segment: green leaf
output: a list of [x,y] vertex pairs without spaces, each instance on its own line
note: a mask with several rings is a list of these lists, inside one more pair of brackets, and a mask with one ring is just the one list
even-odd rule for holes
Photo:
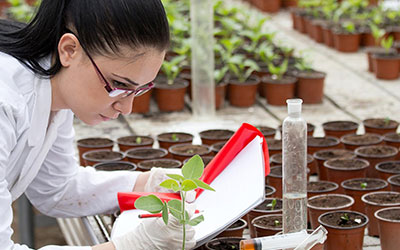
[[137,209],[139,209],[147,211],[151,213],[160,213],[163,208],[163,203],[157,196],[153,195],[149,195],[147,196],[143,196],[137,199],[134,204]]
[[182,182],[185,180],[183,176],[176,174],[167,174],[167,176],[181,183]]
[[199,188],[206,189],[204,190],[216,191],[213,188],[204,182],[200,180],[193,180]]
[[160,184],[160,186],[168,189],[173,190],[179,189],[179,185],[177,181],[172,179],[168,179],[164,181]]
[[202,215],[199,216],[192,219],[188,222],[189,225],[194,226],[198,225],[200,222],[204,221],[204,216]]
[[190,191],[196,189],[197,187],[196,183],[192,180],[185,180],[182,184],[182,191]]
[[197,179],[201,177],[203,173],[204,169],[204,164],[200,156],[198,155],[196,155],[189,159],[189,160],[182,168],[182,172],[183,176],[187,179]]
[[163,204],[162,214],[162,218],[166,226],[167,224],[168,226],[169,213],[168,209],[168,205],[165,201]]
[[183,219],[182,218],[182,204],[180,200],[173,199],[168,202],[168,207],[169,211],[173,216],[179,220]]

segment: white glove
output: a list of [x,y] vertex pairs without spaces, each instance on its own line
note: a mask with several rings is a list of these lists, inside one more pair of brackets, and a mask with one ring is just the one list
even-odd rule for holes
[[[168,225],[163,222],[162,218],[151,218],[143,219],[143,222],[133,231],[121,237],[114,239],[113,243],[116,249],[117,250],[174,250],[181,249],[182,245],[183,230],[181,225],[176,218],[170,215]],[[195,230],[190,225],[186,225],[186,238],[185,249],[191,249],[194,247],[196,242],[194,238]]]
[[181,169],[177,168],[152,168],[150,171],[150,175],[144,187],[144,191],[147,192],[156,192],[171,193],[174,191],[159,186],[162,182],[171,178],[166,175],[167,174],[177,174],[182,175]]

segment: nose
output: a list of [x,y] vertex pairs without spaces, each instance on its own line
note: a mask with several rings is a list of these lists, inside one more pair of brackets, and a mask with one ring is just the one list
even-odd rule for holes
[[118,100],[113,104],[113,108],[120,113],[124,115],[130,114],[132,110],[133,103],[134,97],[134,95],[132,95],[125,98],[122,98]]

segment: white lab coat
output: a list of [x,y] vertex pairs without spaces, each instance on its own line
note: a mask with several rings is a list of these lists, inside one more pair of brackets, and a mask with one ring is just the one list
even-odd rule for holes
[[[62,110],[56,113],[50,112],[51,98],[51,89],[50,80],[37,77],[17,60],[10,56],[0,52],[0,246],[1,250],[28,250],[28,247],[13,243],[11,236],[13,232],[10,226],[13,218],[11,204],[24,192],[33,205],[44,214],[56,217],[75,217],[112,212],[117,210],[117,191],[131,191],[135,183],[138,173],[125,171],[118,172],[95,172],[93,168],[80,168],[74,158],[74,146],[73,113],[69,110]],[[91,247],[47,246],[40,250],[87,250]],[[49,65],[49,59],[44,64]]]

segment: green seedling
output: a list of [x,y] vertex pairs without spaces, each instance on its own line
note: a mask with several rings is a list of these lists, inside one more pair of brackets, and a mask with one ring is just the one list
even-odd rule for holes
[[139,137],[136,137],[136,144],[141,144],[142,143],[142,139],[139,135]]
[[284,60],[281,64],[276,66],[271,62],[268,63],[268,69],[271,74],[273,79],[276,80],[280,80],[282,79],[284,74],[287,72],[288,66],[288,59],[284,59]]
[[179,138],[178,137],[174,132],[171,136],[172,141],[176,141],[174,142],[179,141]]
[[258,47],[255,52],[256,56],[257,57],[267,65],[268,65],[268,63],[272,62],[277,59],[279,59],[279,56],[275,53],[274,52],[272,45],[266,42],[262,42]]
[[280,226],[280,221],[278,220],[274,220],[274,224],[276,227]]
[[168,85],[172,85],[174,82],[176,78],[181,71],[183,66],[186,59],[186,57],[185,55],[181,55],[173,58],[169,61],[165,60],[164,61],[162,65],[161,70],[166,76]]
[[347,21],[343,23],[342,24],[342,28],[349,33],[354,33],[356,30],[355,24],[353,22]]
[[376,25],[372,23],[368,26],[370,26],[371,31],[373,38],[374,36],[375,44],[379,44],[379,42],[385,34],[386,33],[384,29],[381,29]]
[[162,213],[162,219],[167,226],[170,214],[176,218],[182,226],[183,230],[183,237],[182,250],[185,250],[186,234],[186,225],[195,226],[204,220],[203,214],[194,218],[189,218],[189,214],[185,209],[185,204],[187,192],[200,188],[211,191],[215,191],[213,188],[199,179],[202,175],[204,170],[204,163],[199,155],[194,155],[182,168],[182,175],[176,174],[166,174],[170,179],[163,181],[160,186],[180,193],[181,200],[173,199],[168,202],[164,202],[155,195],[143,196],[136,200],[134,205],[137,209],[141,209],[153,213]]
[[301,71],[311,71],[312,69],[311,63],[309,62],[304,58],[298,58],[298,60],[296,60],[295,67],[297,69]]
[[347,213],[345,213],[339,218],[345,223],[347,223],[350,219]]
[[360,184],[360,187],[363,189],[367,188],[367,184],[368,183],[364,182]]
[[391,119],[388,117],[387,116],[384,120],[385,127],[386,125],[387,127],[390,123]]
[[214,79],[216,84],[217,84],[221,83],[224,78],[229,70],[229,67],[228,66],[224,66],[224,67],[217,69],[214,70]]
[[390,53],[389,52],[393,44],[394,38],[393,40],[393,35],[392,37],[391,35],[386,38],[382,38],[381,42],[381,46],[385,49],[386,53]]
[[190,149],[186,152],[189,154],[193,154],[194,152],[194,150],[193,149]]
[[254,71],[259,71],[260,69],[258,65],[254,61],[250,59],[246,59],[243,55],[239,54],[235,55],[234,55],[227,60],[227,64],[229,68],[230,73],[236,77],[239,81],[239,82],[244,83],[251,75]]
[[36,7],[40,4],[40,0],[35,2],[34,6],[27,4],[25,0],[7,0],[7,2],[11,5],[8,9],[9,13],[10,13],[12,18],[18,21],[22,22],[27,23],[31,20],[34,15],[36,11]]
[[273,199],[272,202],[267,205],[267,207],[271,207],[271,210],[275,210],[274,209],[277,203],[277,200],[275,199]]

